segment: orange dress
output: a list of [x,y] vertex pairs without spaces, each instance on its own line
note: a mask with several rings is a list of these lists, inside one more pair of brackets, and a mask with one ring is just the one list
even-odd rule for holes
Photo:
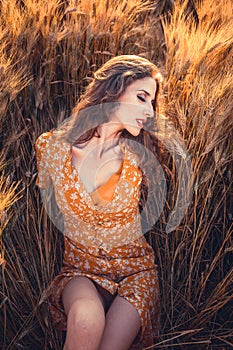
[[65,248],[63,266],[59,274],[52,282],[46,291],[45,296],[49,303],[53,321],[58,329],[66,330],[66,317],[61,300],[63,288],[73,277],[86,276],[113,295],[117,294],[123,297],[137,309],[141,319],[141,332],[130,349],[143,349],[154,344],[153,336],[158,335],[159,319],[159,290],[157,272],[157,267],[154,262],[154,253],[152,248],[143,237],[138,206],[142,176],[138,166],[138,161],[135,155],[125,148],[122,166],[117,173],[112,175],[107,182],[92,193],[88,193],[79,177],[78,173],[71,163],[71,144],[58,140],[52,132],[48,132],[41,135],[36,141],[36,151],[38,172],[37,185],[44,189],[53,184],[55,192],[56,202],[63,216]]

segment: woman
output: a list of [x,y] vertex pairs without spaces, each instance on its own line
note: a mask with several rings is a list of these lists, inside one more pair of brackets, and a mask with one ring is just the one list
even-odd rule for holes
[[149,149],[160,158],[160,150],[156,139],[152,132],[154,123],[161,77],[155,65],[143,58],[133,55],[125,55],[112,58],[94,74],[93,80],[89,85],[77,104],[70,119],[65,122],[60,130],[44,133],[38,139],[36,145],[38,170],[39,174],[37,183],[43,192],[52,184],[55,191],[56,202],[63,216],[65,248],[64,257],[64,265],[59,275],[53,280],[46,293],[55,325],[61,329],[67,329],[64,350],[93,349],[110,350],[142,349],[153,344],[153,337],[158,334],[159,314],[159,296],[157,268],[154,262],[154,252],[143,236],[139,208],[148,194],[148,187],[143,165],[148,163],[148,156],[140,156],[139,149]]

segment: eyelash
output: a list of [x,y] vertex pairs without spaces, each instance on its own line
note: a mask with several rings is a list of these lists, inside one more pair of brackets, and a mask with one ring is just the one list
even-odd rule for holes
[[140,95],[136,96],[139,97],[137,98],[143,102],[146,102],[146,99]]
[[[146,102],[146,99],[140,95],[137,95],[138,99],[142,101],[142,102]],[[154,109],[155,105],[155,100],[152,100],[151,103]]]

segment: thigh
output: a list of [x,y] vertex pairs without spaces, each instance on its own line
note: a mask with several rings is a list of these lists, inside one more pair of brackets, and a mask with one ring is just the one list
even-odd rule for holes
[[63,290],[62,295],[62,300],[66,315],[68,315],[70,309],[73,304],[79,299],[87,299],[95,301],[102,304],[102,305],[105,310],[105,302],[103,297],[99,291],[97,289],[95,285],[90,279],[86,277],[80,276],[81,277],[76,277],[67,283]]
[[67,318],[66,339],[64,349],[98,349],[105,326],[105,310],[100,296],[93,282],[86,277],[80,277],[76,277],[69,281],[64,288],[62,295],[62,300]]
[[152,269],[150,270],[146,270],[134,275],[129,276],[122,281],[118,289],[118,293],[134,306],[140,316],[141,322],[141,326],[140,337],[137,344],[142,344],[142,348],[147,347],[153,344],[153,337],[158,335],[159,331],[160,309],[159,286],[158,282],[157,269]]
[[117,295],[111,305],[106,316],[106,323],[100,347],[100,350],[128,350],[139,332],[141,325],[140,315],[138,313],[135,307],[124,298]]

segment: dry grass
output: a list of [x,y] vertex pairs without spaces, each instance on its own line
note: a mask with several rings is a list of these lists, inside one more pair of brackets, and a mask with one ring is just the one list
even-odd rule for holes
[[0,266],[6,267],[5,266],[6,262],[4,258],[4,251],[2,241],[4,229],[6,228],[11,218],[11,209],[13,205],[20,197],[20,193],[16,193],[19,183],[10,183],[9,181],[9,177],[7,178],[4,173],[3,170],[5,165],[0,165],[0,173],[1,171],[0,180]]
[[[0,143],[3,150],[1,164],[7,163],[0,181],[1,214],[4,219],[0,229],[5,255],[6,265],[1,264],[0,341],[3,349],[62,349],[63,334],[53,330],[46,307],[41,303],[44,289],[60,268],[62,256],[62,237],[50,222],[41,205],[40,195],[35,185],[36,172],[34,155],[34,143],[39,134],[54,127],[68,115],[76,100],[85,87],[93,71],[113,55],[134,53],[144,55],[158,64],[165,75],[165,100],[166,112],[184,138],[192,160],[194,185],[192,202],[179,226],[170,233],[165,233],[164,221],[175,204],[177,189],[175,164],[171,168],[171,182],[167,199],[167,207],[149,238],[154,246],[160,271],[162,308],[162,330],[155,349],[189,348],[200,349],[229,348],[233,346],[231,337],[232,321],[232,268],[231,264],[232,250],[232,123],[232,47],[233,29],[231,16],[233,8],[231,0],[211,1],[203,0],[196,8],[199,24],[194,20],[187,4],[180,5],[176,3],[171,17],[161,22],[159,17],[171,5],[169,1],[147,3],[140,1],[55,1],[36,0],[13,1],[1,0],[0,5],[0,126],[1,132]],[[14,193],[22,190],[23,197],[16,201]],[[12,214],[7,221],[5,211],[6,206]]]
[[[227,14],[232,13],[233,7],[231,1],[212,2],[211,12],[207,11],[209,1],[202,1],[202,5],[197,8],[199,23],[197,28],[191,17],[184,16],[186,4],[175,7],[170,21],[163,24],[167,49],[166,72],[166,112],[175,123],[186,141],[188,152],[191,156],[194,176],[193,200],[181,225],[168,236],[154,239],[159,247],[165,246],[169,254],[158,252],[161,264],[167,267],[167,271],[161,269],[164,295],[170,289],[170,300],[164,300],[165,320],[167,326],[174,332],[180,332],[181,342],[187,339],[190,344],[200,341],[198,348],[203,344],[204,348],[225,341],[227,346],[232,345],[230,338],[232,314],[230,303],[232,296],[231,286],[233,274],[230,258],[232,254],[232,144],[229,140],[233,137],[232,72],[233,35],[232,18]],[[170,202],[173,207],[175,198],[171,198]],[[182,332],[191,330],[186,336]]]

